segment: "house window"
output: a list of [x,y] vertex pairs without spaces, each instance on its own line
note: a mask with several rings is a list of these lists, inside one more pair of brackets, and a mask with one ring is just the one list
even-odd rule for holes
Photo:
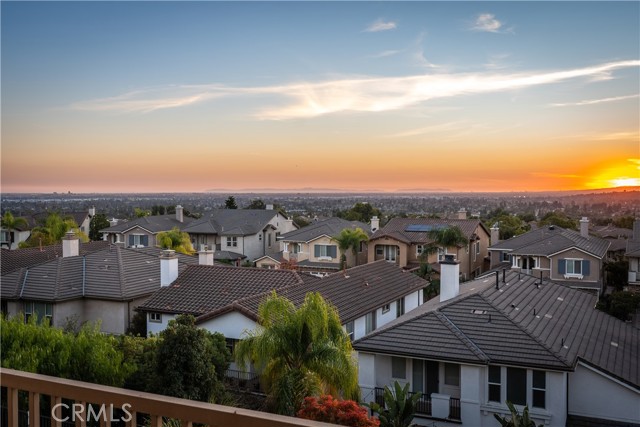
[[284,243],[284,247],[283,252],[288,252],[289,250],[289,243]]
[[379,245],[377,246],[376,247],[376,255],[378,255],[380,256],[384,255],[384,247]]
[[501,402],[501,385],[502,381],[501,368],[500,366],[489,366],[488,373],[488,401],[495,402]]
[[4,231],[0,232],[0,242],[5,243],[9,243],[10,241],[10,235],[8,231]]
[[527,383],[527,373],[526,369],[509,367],[507,369],[507,394],[506,398],[514,404],[521,405],[526,405]]
[[24,308],[25,322],[28,322],[32,316],[36,316],[36,320],[39,324],[43,322],[43,320],[48,319],[49,325],[53,325],[53,305],[49,303],[33,301],[28,301],[24,303]]
[[545,408],[546,383],[546,374],[544,371],[532,370],[532,406],[539,408]]
[[396,317],[398,317],[402,316],[405,312],[405,298],[403,297],[396,301]]
[[505,262],[509,262],[510,258],[510,254],[507,252],[502,252],[502,261]]
[[272,245],[272,234],[270,233],[267,234],[268,243],[268,247],[271,247]]
[[296,243],[292,245],[292,252],[295,254],[300,253],[300,251],[301,245],[298,243]]
[[128,243],[130,247],[146,247],[149,245],[148,242],[148,237],[147,235],[135,234],[130,234],[128,237]]
[[460,365],[456,364],[448,363],[444,363],[444,384],[452,386],[460,386]]
[[235,237],[226,237],[226,246],[229,247],[237,247],[237,237],[233,236]]
[[416,255],[419,256],[425,251],[425,247],[422,245],[417,245],[416,248]]
[[226,347],[229,351],[229,352],[232,356],[234,353],[235,348],[236,344],[240,341],[237,339],[229,338],[225,338],[226,343]]
[[480,250],[481,244],[480,246],[480,241],[478,241],[475,243],[476,247],[476,255],[479,255],[480,254]]
[[402,379],[406,379],[406,359],[399,357],[391,357],[392,365],[392,378]]
[[350,321],[345,324],[345,328],[346,332],[350,339],[351,340],[355,339],[354,338],[354,321]]
[[568,259],[566,261],[566,274],[574,275],[578,275],[582,274],[582,260],[578,260]]
[[149,321],[155,323],[161,323],[162,321],[162,314],[158,312],[150,312],[149,315]]
[[262,234],[258,234],[258,237],[259,241],[262,241]]
[[382,312],[383,314],[389,312],[390,310],[390,304],[385,304],[382,308]]
[[445,253],[444,249],[439,247],[438,249],[437,247],[437,252],[438,260],[441,261],[444,259],[444,255]]
[[368,313],[365,318],[365,333],[367,334],[375,330],[376,328],[376,313],[377,312],[373,311],[369,313]]
[[314,245],[314,256],[317,258],[325,257],[326,258],[337,258],[337,245]]

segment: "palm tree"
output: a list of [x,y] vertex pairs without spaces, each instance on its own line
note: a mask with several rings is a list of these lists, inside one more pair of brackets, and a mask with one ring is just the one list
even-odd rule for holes
[[[497,414],[494,414],[494,416],[499,422],[502,427],[536,427],[536,424],[534,420],[530,418],[528,406],[524,407],[522,415],[519,412],[511,402],[507,401],[506,403],[512,415],[511,419],[508,419]],[[543,427],[541,423],[539,427]]]
[[303,303],[298,309],[288,299],[278,296],[274,291],[260,306],[258,312],[258,326],[255,330],[246,332],[246,337],[237,344],[235,351],[235,357],[238,364],[243,367],[253,363],[260,374],[268,395],[268,404],[274,412],[286,415],[295,415],[302,406],[305,397],[323,394],[341,395],[356,400],[360,397],[357,381],[357,365],[352,355],[351,341],[342,327],[337,310],[323,299],[319,293],[308,293]]
[[28,223],[24,218],[18,217],[14,217],[10,211],[6,211],[1,220],[1,224],[3,228],[7,229],[9,236],[9,248],[12,247],[15,240],[13,231],[19,229],[28,228]]
[[345,252],[351,249],[354,256],[355,265],[358,265],[357,252],[360,246],[363,241],[368,241],[369,237],[360,227],[354,229],[350,228],[342,229],[339,235],[334,237],[342,253],[341,263],[346,263],[346,257]]
[[442,248],[446,255],[448,247],[456,247],[465,245],[469,243],[469,239],[465,236],[458,226],[437,228],[428,232],[428,236],[432,241],[423,252],[423,257],[431,253],[437,252],[439,248]]
[[409,382],[403,388],[396,380],[392,388],[385,386],[383,394],[384,406],[374,401],[367,405],[373,412],[378,413],[378,417],[380,421],[380,427],[406,427],[411,426],[417,408],[417,404],[420,399],[422,394],[418,392],[411,394],[409,391]]

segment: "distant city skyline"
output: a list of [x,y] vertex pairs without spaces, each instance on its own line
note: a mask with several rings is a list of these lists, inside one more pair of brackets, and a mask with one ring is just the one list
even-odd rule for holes
[[577,190],[640,185],[640,2],[57,2],[1,2],[2,115],[1,192],[180,192],[277,190],[408,191],[495,192]]

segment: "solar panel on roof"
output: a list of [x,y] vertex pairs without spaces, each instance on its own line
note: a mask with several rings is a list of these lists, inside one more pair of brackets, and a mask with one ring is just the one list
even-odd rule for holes
[[447,227],[443,225],[438,225],[432,226],[434,225],[420,224],[411,224],[406,226],[405,231],[410,232],[429,232],[435,230],[439,230]]

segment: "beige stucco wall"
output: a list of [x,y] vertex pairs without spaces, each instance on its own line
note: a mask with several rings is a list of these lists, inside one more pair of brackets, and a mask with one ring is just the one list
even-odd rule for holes
[[599,280],[602,266],[601,260],[591,255],[576,249],[571,249],[555,255],[551,258],[551,280],[568,280],[575,281],[580,279],[571,278],[565,279],[564,275],[558,274],[558,260],[571,258],[574,259],[590,260],[590,273],[588,276],[584,276],[580,281],[589,282],[596,282]]
[[280,264],[275,262],[274,260],[267,258],[257,261],[256,263],[256,267],[261,268],[266,268],[275,269],[279,268]]
[[[384,245],[388,245],[397,246],[399,249],[399,253],[396,258],[396,263],[401,267],[406,267],[408,262],[408,252],[411,250],[408,244],[386,237],[375,239],[376,240],[369,241],[368,248],[368,262],[372,262],[385,258],[383,256],[376,255],[376,246]],[[415,253],[415,247],[414,249],[414,255]]]
[[156,235],[153,234],[137,226],[132,229],[122,234],[123,244],[128,247],[129,245],[129,235],[144,235],[148,236],[148,247],[152,247],[156,246]]

